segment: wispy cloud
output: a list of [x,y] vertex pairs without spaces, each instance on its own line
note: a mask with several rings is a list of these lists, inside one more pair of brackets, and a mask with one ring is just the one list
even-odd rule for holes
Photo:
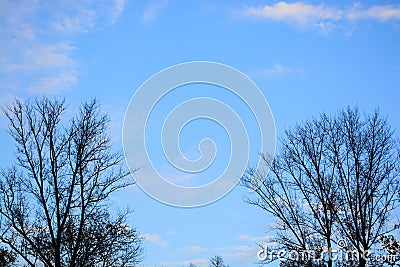
[[141,236],[145,239],[145,240],[149,242],[157,245],[162,247],[166,247],[168,244],[169,243],[165,240],[164,240],[162,236],[155,234],[146,233]]
[[[220,255],[224,258],[227,263],[234,265],[242,264],[244,265],[253,264],[257,262],[257,253],[260,248],[260,244],[272,244],[271,240],[273,237],[268,235],[258,236],[252,236],[248,234],[241,234],[236,237],[238,243],[230,245],[216,248],[206,247],[195,245],[184,247],[177,250],[180,254],[188,256],[188,259],[179,261],[169,262],[163,262],[162,265],[169,266],[173,266],[188,265],[191,263],[201,266],[206,266],[209,259],[204,255]],[[205,257],[198,257],[203,256]]]
[[29,93],[36,94],[36,95],[41,94],[54,94],[64,90],[77,83],[77,72],[73,70],[69,71],[67,70],[63,70],[53,76],[50,74],[47,76],[44,75],[36,79],[35,83],[27,87]]
[[181,252],[187,253],[196,254],[202,253],[209,250],[208,248],[203,247],[196,245],[191,245],[193,246],[189,246],[178,250]]
[[[54,43],[46,43],[33,41],[30,46],[16,43],[14,47],[8,47],[9,54],[4,57],[1,66],[3,73],[8,74],[8,79],[17,79],[24,82],[23,86],[29,93],[55,93],[64,90],[77,83],[78,75],[76,69],[76,62],[71,56],[71,52],[76,48],[71,45],[62,41]],[[3,88],[6,86],[3,84]]]
[[285,66],[279,63],[275,63],[273,67],[263,69],[262,71],[261,69],[261,74],[270,78],[281,78],[290,74],[303,74],[304,72],[302,68],[298,67],[291,67]]
[[197,266],[207,266],[208,262],[208,260],[204,258],[194,258],[189,260],[173,261],[166,261],[161,263],[161,266],[187,266],[191,263],[195,264]]
[[114,0],[113,2],[113,6],[110,13],[110,21],[111,23],[115,23],[121,16],[125,7],[125,0]]
[[268,235],[260,236],[251,236],[247,234],[241,234],[237,236],[239,240],[248,241],[259,243],[260,242],[269,242],[273,237]]
[[376,5],[365,9],[362,5],[357,3],[355,4],[347,10],[346,15],[347,19],[354,20],[373,20],[381,22],[385,22],[391,20],[400,20],[400,5]]
[[216,250],[225,260],[233,265],[242,264],[252,264],[256,263],[257,259],[257,253],[260,248],[257,245],[253,244],[255,245],[232,245],[221,248],[216,249]]
[[301,2],[286,3],[282,1],[273,5],[253,6],[246,6],[234,14],[242,18],[255,18],[264,19],[277,22],[282,22],[297,26],[302,28],[309,27],[317,29],[325,33],[328,32],[338,24],[338,23],[346,21],[372,20],[380,22],[385,22],[391,20],[400,20],[400,5],[375,5],[370,7],[366,7],[358,3],[344,8],[339,8],[335,6],[330,6],[323,4],[314,5]]
[[253,71],[250,71],[250,75],[254,77],[257,77],[271,79],[280,79],[288,76],[289,75],[301,75],[305,74],[303,68],[299,67],[293,67],[284,65],[280,63],[275,63],[273,66],[267,67]]
[[160,1],[153,1],[148,5],[144,11],[142,18],[143,22],[146,23],[153,23],[158,17],[160,12],[167,6],[168,2],[167,0],[162,0]]
[[272,244],[270,240],[274,237],[268,235],[258,236],[252,236],[248,234],[241,234],[237,236],[238,243],[222,247],[211,249],[206,250],[208,251],[212,251],[212,254],[218,254],[222,256],[227,262],[233,265],[237,265],[241,264],[246,265],[257,263],[257,253],[260,249],[260,244]]
[[45,93],[56,93],[75,85],[78,80],[77,61],[72,54],[78,48],[74,44],[74,40],[80,35],[102,26],[116,22],[123,12],[125,0],[103,1],[94,2],[89,0],[77,2],[55,1],[19,1],[3,0],[0,12],[0,33],[1,37],[0,44],[2,55],[0,62],[0,70],[3,74],[0,87],[2,91],[17,90],[21,88],[27,89],[28,92],[40,94]]
[[335,20],[339,19],[341,14],[335,8],[329,7],[322,5],[310,5],[299,2],[293,3],[279,2],[272,6],[266,5],[262,7],[248,7],[245,12],[249,15],[257,17],[261,17],[270,19],[278,21],[282,21],[291,20],[303,24],[309,23],[310,21],[327,20]]

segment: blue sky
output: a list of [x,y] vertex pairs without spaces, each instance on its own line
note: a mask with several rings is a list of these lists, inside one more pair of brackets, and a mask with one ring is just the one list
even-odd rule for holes
[[[400,5],[393,1],[304,1],[300,2],[254,1],[85,1],[16,1],[0,0],[0,104],[9,103],[15,97],[26,99],[43,95],[65,97],[72,111],[83,101],[96,97],[112,118],[111,130],[116,149],[122,149],[122,127],[124,115],[130,99],[141,84],[152,75],[169,66],[188,61],[214,61],[229,65],[248,75],[262,91],[273,113],[278,137],[282,136],[283,130],[324,111],[332,113],[348,105],[357,106],[368,113],[378,107],[398,133],[400,126],[399,108],[400,90]],[[159,203],[145,194],[136,186],[119,193],[113,199],[115,208],[132,207],[135,211],[131,219],[131,224],[137,226],[145,238],[145,257],[142,266],[184,266],[191,262],[205,267],[209,258],[216,254],[222,255],[231,266],[250,266],[257,261],[257,243],[269,237],[268,224],[274,220],[259,210],[244,203],[242,198],[248,194],[245,189],[237,187],[221,200],[200,208],[189,209],[175,208]],[[223,131],[215,125],[200,122],[184,135],[181,143],[189,158],[197,156],[197,141],[209,134],[223,147],[227,142]],[[12,163],[13,145],[7,133],[5,118],[0,117],[0,137],[2,149],[0,156],[1,168]],[[235,105],[230,96],[208,87],[200,92]],[[177,102],[197,95],[198,91],[192,94],[178,93],[163,104],[171,109]],[[238,105],[238,113],[247,111]],[[161,123],[154,116],[155,124]],[[224,165],[223,157],[218,164]]]

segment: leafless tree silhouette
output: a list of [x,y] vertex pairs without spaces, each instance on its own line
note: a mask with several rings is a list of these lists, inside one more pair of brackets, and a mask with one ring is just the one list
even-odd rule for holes
[[48,267],[121,266],[134,265],[141,261],[142,247],[141,239],[135,228],[130,228],[126,221],[128,210],[112,216],[109,211],[108,201],[111,194],[132,184],[123,163],[123,155],[119,152],[113,152],[108,131],[109,118],[101,113],[99,104],[94,100],[81,106],[80,112],[67,123],[62,120],[66,107],[65,102],[43,98],[31,103],[24,103],[19,100],[4,110],[9,122],[9,132],[16,144],[16,163],[13,167],[1,172],[0,189],[0,241],[8,246],[18,257],[18,261],[25,266],[44,266]]
[[[275,240],[281,248],[291,251],[312,252],[318,257],[323,252],[327,253],[323,261],[329,267],[333,266],[332,255],[333,244],[342,238],[361,255],[380,242],[380,238],[394,230],[388,223],[393,210],[399,205],[399,145],[386,119],[382,118],[378,112],[362,117],[357,108],[348,108],[331,117],[323,114],[318,118],[306,122],[286,131],[282,143],[282,148],[273,161],[269,155],[262,155],[267,168],[251,169],[242,179],[243,185],[255,191],[257,197],[246,199],[249,203],[257,206],[276,217],[277,238]],[[295,262],[287,261],[285,265],[315,266],[315,262],[310,257]],[[366,257],[360,256],[356,264],[361,267],[366,265]],[[266,171],[270,166],[270,172]]]

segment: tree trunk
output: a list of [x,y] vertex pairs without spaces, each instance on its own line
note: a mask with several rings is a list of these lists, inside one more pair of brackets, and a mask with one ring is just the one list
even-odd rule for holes
[[330,240],[328,240],[328,267],[332,267],[333,266],[332,253],[332,245]]
[[360,257],[359,262],[359,266],[357,267],[365,267],[366,265],[366,259],[364,257]]

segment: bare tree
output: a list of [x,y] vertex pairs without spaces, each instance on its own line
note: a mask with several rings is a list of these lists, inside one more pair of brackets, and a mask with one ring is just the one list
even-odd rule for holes
[[[265,168],[249,171],[243,178],[243,185],[254,190],[257,197],[246,199],[249,203],[257,206],[272,214],[278,219],[276,226],[278,237],[275,241],[284,249],[290,251],[295,250],[305,252],[312,250],[315,256],[325,256],[321,259],[326,262],[329,267],[333,266],[332,257],[333,244],[340,239],[344,239],[361,254],[379,242],[379,237],[393,230],[387,223],[391,213],[397,204],[396,195],[399,189],[399,166],[398,145],[386,120],[382,119],[377,112],[370,116],[361,117],[357,109],[349,108],[332,117],[322,114],[320,118],[308,121],[285,132],[285,136],[282,140],[282,149],[273,162],[270,156],[264,155],[264,161],[270,172],[266,173]],[[358,266],[366,266],[365,257],[359,257]],[[307,260],[300,263],[307,266],[316,265],[313,261]],[[287,260],[287,265],[293,264]]]
[[78,115],[71,119],[69,123],[63,123],[62,118],[66,108],[64,101],[51,100],[44,98],[33,103],[24,103],[18,100],[4,111],[9,121],[9,132],[17,145],[16,163],[13,167],[1,172],[0,189],[0,240],[19,256],[19,261],[30,267],[42,265],[47,267],[120,266],[134,265],[141,261],[142,243],[137,230],[126,225],[127,211],[111,217],[108,207],[110,195],[117,190],[127,187],[133,183],[129,178],[123,163],[123,155],[119,152],[113,152],[108,131],[109,118],[100,112],[99,104],[95,101],[83,104]]
[[[360,255],[366,254],[378,242],[382,236],[393,231],[394,227],[388,228],[391,213],[398,205],[397,195],[399,191],[399,168],[398,145],[388,124],[377,112],[362,119],[357,109],[348,109],[341,112],[335,121],[335,132],[331,132],[332,140],[329,149],[331,160],[335,165],[335,180],[338,185],[338,207],[334,209],[340,231]],[[367,258],[362,256],[359,259],[359,266],[365,266]]]
[[[255,205],[274,215],[278,220],[275,225],[277,232],[277,238],[273,240],[281,246],[274,249],[285,249],[289,252],[297,252],[298,257],[293,260],[289,256],[287,264],[291,265],[290,261],[295,261],[302,266],[312,266],[315,259],[321,257],[324,250],[328,254],[326,261],[329,267],[333,264],[331,255],[333,239],[333,227],[334,215],[332,211],[336,191],[331,172],[331,163],[322,156],[328,141],[326,133],[331,126],[331,122],[325,115],[319,120],[313,120],[286,132],[286,139],[282,140],[283,152],[274,159],[267,155],[262,155],[267,168],[249,171],[242,181],[244,185],[254,190],[259,197],[246,199],[248,203]],[[265,170],[271,168],[268,176]]]
[[229,267],[229,265],[225,264],[223,258],[220,256],[217,255],[213,257],[210,260],[210,265],[208,266],[213,267]]

